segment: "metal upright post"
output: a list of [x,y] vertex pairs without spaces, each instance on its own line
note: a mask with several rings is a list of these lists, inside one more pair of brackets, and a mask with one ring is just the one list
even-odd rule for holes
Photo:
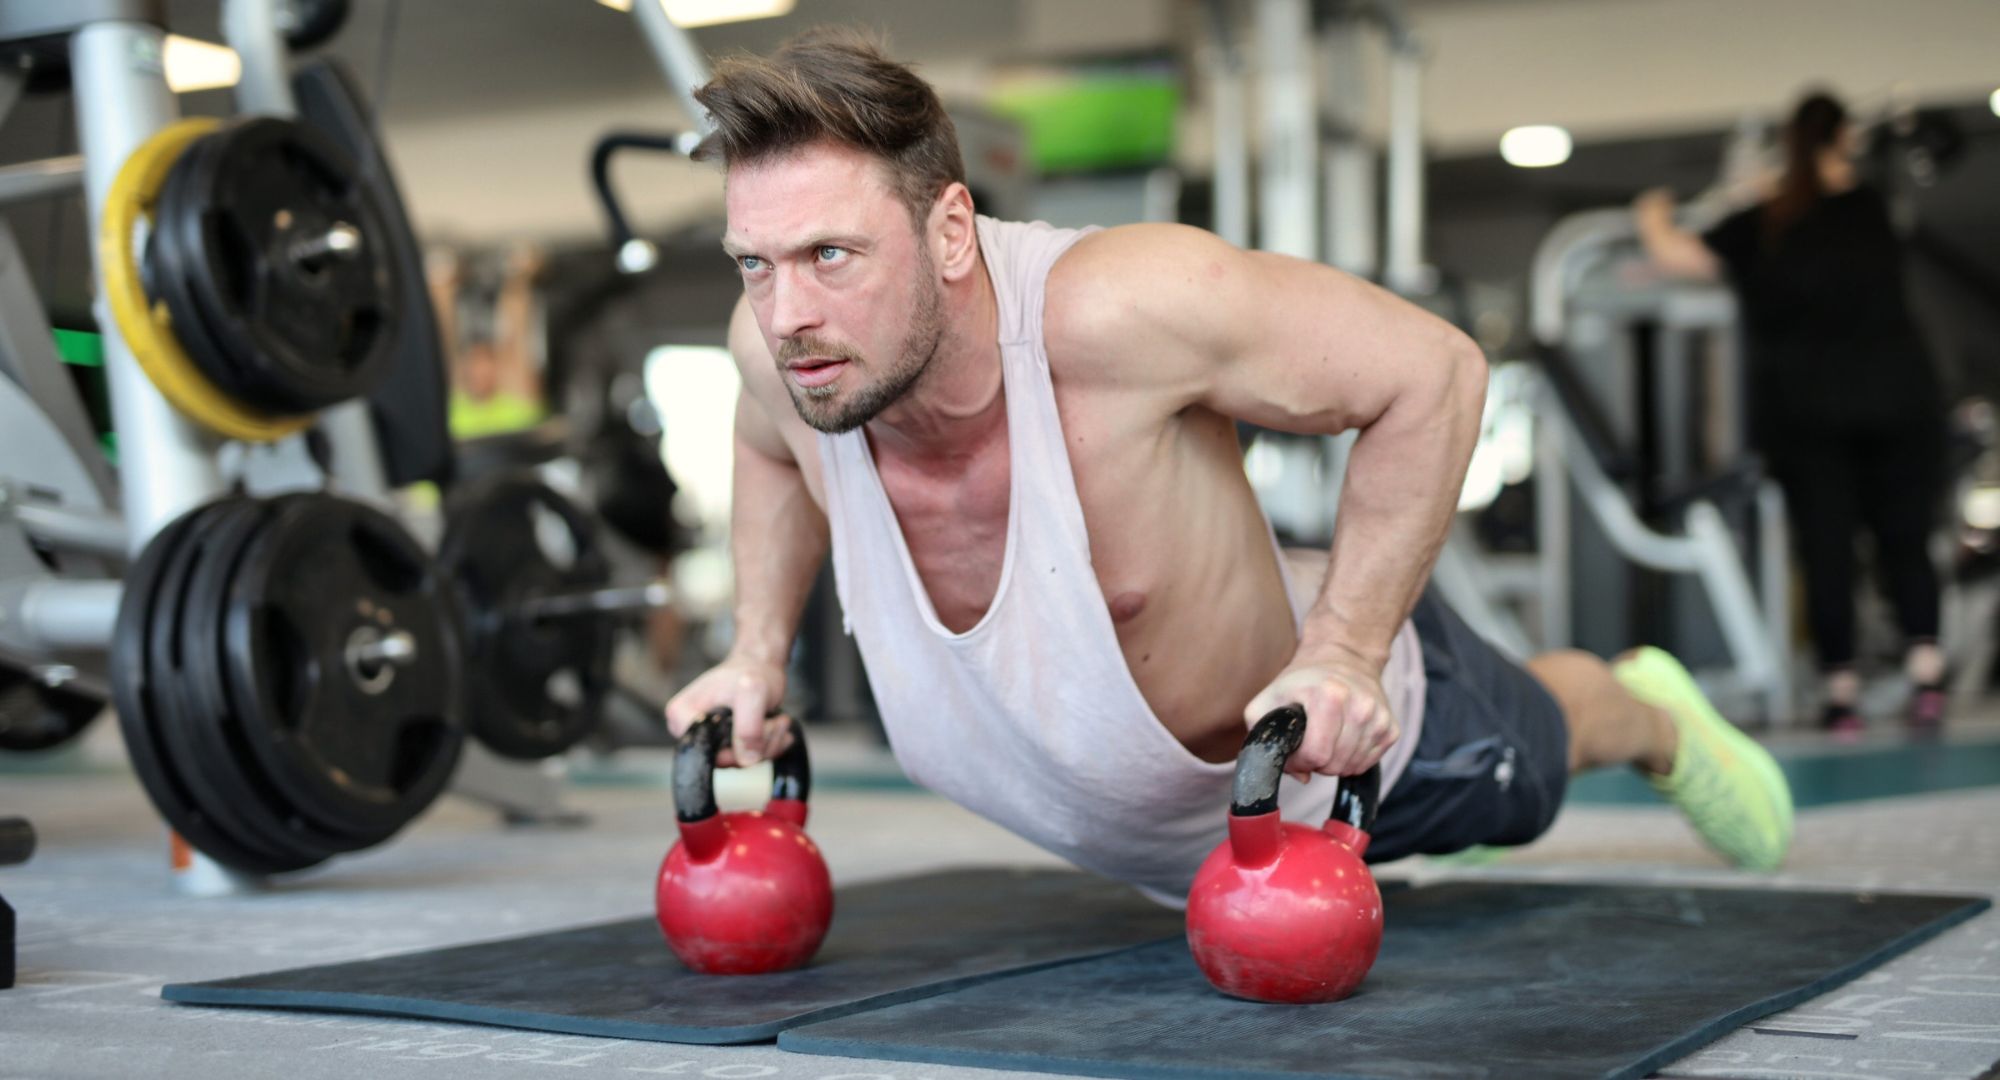
[[1213,226],[1216,233],[1239,248],[1250,246],[1250,151],[1246,119],[1247,99],[1242,50],[1230,21],[1230,6],[1226,0],[1210,0],[1207,8],[1210,18],[1210,43],[1205,51],[1210,84],[1210,103],[1214,157],[1213,196]]
[[[121,445],[121,499],[133,552],[140,550],[162,524],[221,489],[209,436],[169,404],[135,360],[100,289],[94,311],[102,333],[105,372],[115,426]],[[120,21],[92,24],[76,32],[71,38],[71,61],[79,141],[85,160],[85,192],[91,236],[98,236],[105,201],[126,158],[152,134],[178,117],[177,105],[165,82],[161,26]],[[102,245],[92,244],[97,281],[103,281]]]
[[1424,228],[1424,167],[1422,141],[1422,50],[1414,40],[1400,33],[1392,44],[1390,63],[1390,120],[1388,170],[1386,282],[1391,289],[1406,294],[1428,291],[1431,285],[1423,256]]
[[1539,599],[1540,649],[1549,650],[1572,647],[1571,572],[1571,481],[1564,458],[1567,453],[1589,453],[1586,448],[1566,446],[1565,425],[1560,418],[1562,404],[1544,376],[1537,374],[1537,384],[1531,392],[1537,418],[1535,427],[1536,525],[1540,575]]
[[[221,482],[214,463],[214,441],[170,405],[141,368],[124,339],[100,287],[94,310],[102,335],[107,385],[120,446],[121,495],[131,552],[135,556],[165,522],[220,490]],[[116,21],[92,24],[76,32],[71,39],[71,58],[79,140],[85,160],[85,194],[92,237],[99,234],[104,203],[124,162],[147,138],[177,117],[177,104],[164,79],[163,28],[150,24]],[[203,895],[232,893],[253,887],[257,881],[197,855],[176,869],[175,885],[185,892]],[[104,281],[103,245],[92,244],[97,281]]]
[[290,82],[288,47],[279,29],[274,0],[223,0],[221,22],[225,38],[241,59],[241,73],[233,92],[238,109],[241,113],[287,117],[296,117],[297,108]]
[[1320,98],[1329,133],[1324,145],[1325,258],[1328,263],[1357,276],[1373,279],[1379,268],[1376,155],[1368,136],[1369,97],[1362,24],[1352,17],[1336,19],[1325,29],[1319,49],[1324,77]]
[[1318,136],[1310,59],[1311,25],[1307,0],[1258,0],[1256,11],[1260,78],[1258,110],[1262,120],[1259,184],[1259,248],[1309,259],[1317,258],[1316,216]]

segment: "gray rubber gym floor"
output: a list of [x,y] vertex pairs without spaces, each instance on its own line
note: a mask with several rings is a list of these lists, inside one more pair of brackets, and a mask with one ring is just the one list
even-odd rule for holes
[[[665,759],[623,754],[613,766],[581,768],[567,799],[593,819],[585,829],[503,828],[489,809],[448,797],[395,842],[251,894],[202,899],[178,895],[167,882],[163,835],[104,725],[57,769],[0,774],[0,813],[29,816],[42,839],[30,864],[0,869],[0,892],[19,910],[20,986],[0,993],[0,1077],[399,1078],[700,1076],[726,1080],[966,1079],[1000,1074],[979,1070],[792,1055],[769,1046],[704,1047],[546,1035],[482,1027],[289,1012],[173,1006],[158,1000],[160,985],[374,956],[641,914],[650,908],[650,877],[671,836],[671,801],[648,777],[664,777]],[[1994,910],[1830,994],[1741,1030],[1657,1074],[1662,1076],[1972,1078],[2000,1076],[2000,912]],[[1979,787],[1817,806],[1801,812],[1792,860],[1770,884],[2000,894],[2000,775]],[[1052,863],[1035,849],[928,794],[837,779],[868,774],[868,748],[822,736],[814,748],[829,782],[814,794],[814,828],[839,884],[954,865]],[[1486,865],[1410,861],[1386,872],[1421,879],[1466,876],[1742,884],[1750,880],[1705,853],[1671,811],[1648,805],[1571,804],[1545,839]],[[1987,723],[1955,735],[1947,754],[1993,755],[2000,732]]]

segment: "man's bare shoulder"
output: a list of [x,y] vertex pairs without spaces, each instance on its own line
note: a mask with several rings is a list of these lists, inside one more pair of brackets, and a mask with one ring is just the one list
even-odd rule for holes
[[751,310],[747,295],[739,298],[731,314],[727,337],[727,346],[745,387],[758,401],[768,404],[785,394],[782,380],[767,344]]
[[1052,268],[1045,291],[1044,338],[1053,369],[1075,378],[1174,382],[1191,374],[1182,368],[1199,364],[1198,337],[1187,332],[1204,318],[1204,299],[1214,301],[1218,281],[1235,271],[1243,253],[1210,232],[1188,226],[1161,223],[1121,226],[1088,235],[1071,247]]

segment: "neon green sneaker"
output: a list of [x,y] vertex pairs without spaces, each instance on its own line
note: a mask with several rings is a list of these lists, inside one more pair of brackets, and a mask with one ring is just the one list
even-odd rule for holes
[[1793,834],[1793,805],[1788,783],[1772,755],[1716,712],[1687,671],[1673,656],[1658,648],[1646,647],[1612,666],[1616,677],[1637,699],[1665,710],[1674,720],[1679,736],[1675,759],[1669,776],[1649,776],[1650,785],[1682,811],[1708,846],[1740,866],[1765,871],[1776,869],[1784,859]]
[[1502,859],[1506,853],[1506,849],[1497,846],[1476,845],[1453,853],[1425,856],[1428,861],[1436,864],[1461,867],[1474,867],[1487,865]]

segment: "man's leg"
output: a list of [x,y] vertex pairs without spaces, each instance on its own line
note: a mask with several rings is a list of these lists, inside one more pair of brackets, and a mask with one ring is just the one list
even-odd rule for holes
[[1572,773],[1613,765],[1632,765],[1647,773],[1663,775],[1671,771],[1679,736],[1671,715],[1665,710],[1637,699],[1618,681],[1610,665],[1593,654],[1573,649],[1540,654],[1527,662],[1526,667],[1550,692],[1560,705],[1569,734],[1569,768]]
[[1640,770],[1663,796],[1680,808],[1707,843],[1733,862],[1756,869],[1775,869],[1784,859],[1792,834],[1792,805],[1787,781],[1771,755],[1717,713],[1682,666],[1663,650],[1647,648],[1631,651],[1609,665],[1588,654],[1568,651],[1546,654],[1529,661],[1528,669],[1560,704],[1569,733],[1571,771],[1626,763]]
[[1403,719],[1406,732],[1414,732],[1408,765],[1383,798],[1368,852],[1371,861],[1385,861],[1409,855],[1449,855],[1469,850],[1527,844],[1543,834],[1559,813],[1569,774],[1569,735],[1560,704],[1539,679],[1485,642],[1433,592],[1427,590],[1411,614],[1425,669],[1421,711]]

